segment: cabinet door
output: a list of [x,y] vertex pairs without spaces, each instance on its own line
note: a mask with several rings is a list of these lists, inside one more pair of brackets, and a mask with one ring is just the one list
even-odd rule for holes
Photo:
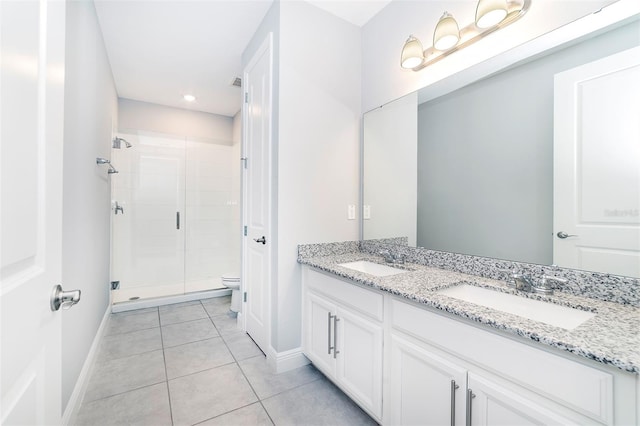
[[323,298],[313,293],[309,292],[306,297],[305,318],[305,348],[304,353],[314,364],[317,367],[326,374],[332,376],[335,371],[335,360],[333,347],[335,342],[334,331],[334,324],[333,316],[336,311],[335,305]]
[[382,412],[382,370],[383,332],[382,325],[368,320],[339,307],[337,313],[337,357],[336,374],[337,382],[355,399],[380,420]]
[[487,378],[474,373],[468,373],[468,389],[475,396],[470,399],[471,409],[471,422],[472,426],[491,425],[558,425],[589,424],[594,422],[584,418],[585,423],[569,419],[547,408],[542,406],[518,393],[499,384]]
[[394,425],[465,425],[465,391],[467,370],[431,352],[421,345],[419,346],[393,333],[391,339],[391,353],[390,390],[387,395],[389,399],[390,423]]

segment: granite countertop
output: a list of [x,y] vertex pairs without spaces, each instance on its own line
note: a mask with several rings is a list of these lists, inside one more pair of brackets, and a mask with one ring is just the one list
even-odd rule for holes
[[[520,336],[526,339],[550,346],[605,364],[609,364],[627,372],[640,373],[640,308],[627,305],[572,295],[557,291],[551,296],[524,293],[507,286],[505,282],[416,264],[393,265],[409,271],[400,274],[384,277],[379,277],[342,267],[337,264],[361,260],[384,263],[381,257],[360,252],[312,257],[299,257],[299,262],[353,281],[362,285],[393,294],[438,310],[442,310],[487,326]],[[441,289],[462,283],[483,287],[576,308],[595,312],[596,316],[572,330],[565,329],[453,298],[436,292]]]

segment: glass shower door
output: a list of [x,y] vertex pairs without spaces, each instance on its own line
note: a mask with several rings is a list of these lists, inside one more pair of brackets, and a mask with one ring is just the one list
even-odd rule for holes
[[112,163],[120,172],[112,176],[112,202],[122,207],[122,211],[117,210],[112,217],[112,280],[119,280],[119,289],[113,291],[113,303],[146,298],[184,294],[185,248],[185,143],[184,138],[174,138],[139,132],[119,135],[132,144],[132,148],[113,149],[112,154]]
[[187,138],[186,161],[186,247],[185,270],[185,293],[223,288],[220,277],[224,274],[239,274],[240,245],[239,198],[240,190],[234,191],[234,177],[239,174],[239,155],[230,141],[199,141]]

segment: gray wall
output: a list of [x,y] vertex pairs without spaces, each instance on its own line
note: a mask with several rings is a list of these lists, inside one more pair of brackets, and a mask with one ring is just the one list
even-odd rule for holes
[[418,245],[433,249],[544,264],[552,264],[553,172],[553,76],[557,73],[640,44],[640,25],[637,21],[625,26],[488,78],[419,106],[418,116]]
[[[233,118],[221,115],[191,110],[120,98],[118,102],[118,125],[119,131],[146,131],[183,136],[195,140],[220,143],[232,145],[232,138]],[[241,96],[240,88],[237,96]]]
[[110,158],[112,131],[117,128],[117,95],[93,3],[84,1],[72,1],[66,3],[66,54],[64,128],[63,213],[62,279],[65,289],[79,289],[83,292],[81,302],[71,309],[62,311],[62,409],[67,406],[100,324],[109,306],[110,218],[110,184],[106,167],[96,165],[96,157]]

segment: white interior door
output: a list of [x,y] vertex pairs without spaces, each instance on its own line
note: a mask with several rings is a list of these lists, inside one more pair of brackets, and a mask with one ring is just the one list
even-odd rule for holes
[[64,91],[65,6],[63,1],[0,1],[1,38],[1,182],[0,322],[1,326],[0,343],[0,423],[8,425],[18,424],[31,425],[59,424],[61,420],[61,313],[50,309],[50,297],[53,286],[61,283],[62,167]]
[[554,119],[554,263],[560,266],[636,277],[640,276],[640,47],[631,49],[555,75]]
[[271,210],[271,73],[272,66],[271,41],[270,34],[248,65],[244,73],[245,99],[243,119],[244,127],[245,182],[244,211],[246,234],[243,244],[243,289],[247,295],[246,302],[243,307],[246,331],[266,354],[269,341],[269,309],[272,237],[270,228]]

